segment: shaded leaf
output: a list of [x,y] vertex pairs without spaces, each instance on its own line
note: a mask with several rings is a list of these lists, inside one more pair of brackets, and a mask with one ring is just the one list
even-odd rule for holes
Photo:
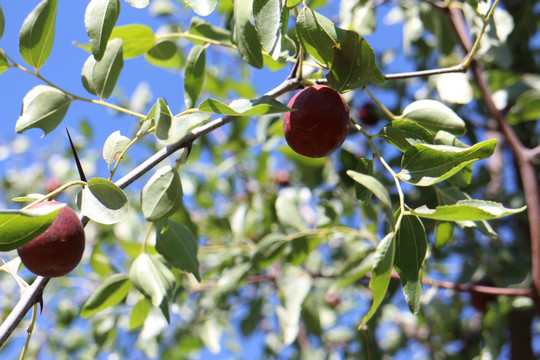
[[[359,159],[356,169],[356,172],[366,175],[371,176],[373,172],[374,159],[369,160],[365,158]],[[359,182],[355,182],[355,190],[356,198],[361,201],[367,201],[371,198],[372,192],[366,187]]]
[[362,324],[366,324],[375,313],[385,298],[391,277],[392,267],[394,262],[395,250],[394,234],[392,231],[383,238],[377,247],[375,253],[374,265],[372,271],[369,287],[373,292],[374,297],[373,298],[371,307],[368,313],[362,318]]
[[122,39],[112,39],[108,44],[102,59],[97,62],[93,55],[89,56],[83,66],[82,75],[82,81],[85,88],[92,94],[96,95],[100,98],[106,98],[110,97],[114,89],[123,67],[123,62]]
[[45,85],[38,85],[28,92],[25,96],[23,100],[22,112],[15,125],[15,132],[21,133],[31,128],[39,128],[43,130],[45,136],[56,128],[61,122],[65,116],[72,102],[71,98],[63,92],[55,88]]
[[197,256],[198,250],[198,240],[187,227],[173,220],[169,220],[168,225],[159,231],[156,240],[156,250],[169,262],[175,267],[181,270],[191,273],[200,281],[199,264]]
[[394,146],[403,152],[404,152],[410,147],[417,144],[434,144],[433,135],[422,126],[415,122],[407,120],[396,120],[388,124],[381,129],[378,136]]
[[418,312],[420,305],[420,301],[423,289],[421,271],[427,248],[427,238],[424,226],[419,218],[415,216],[404,216],[402,220],[399,228],[395,235],[395,243],[396,249],[394,262],[394,266],[400,277],[403,287],[403,291],[410,310],[414,315]]
[[382,183],[372,176],[360,173],[352,170],[348,170],[347,173],[352,179],[366,188],[374,194],[383,204],[389,208],[392,208],[391,200],[387,190]]
[[326,76],[330,86],[339,92],[343,92],[361,88],[371,81],[373,74],[374,68],[376,68],[374,52],[365,39],[355,32],[348,30],[344,34],[338,44],[333,47],[333,58],[331,66],[331,70]]
[[5,17],[2,9],[0,6],[0,40],[2,37],[4,32],[5,26]]
[[402,170],[398,175],[400,179],[408,183],[418,186],[429,186],[449,178],[468,165],[476,161],[487,158],[493,154],[497,141],[496,139],[491,139],[466,148],[441,145],[417,144],[409,148],[403,155],[401,163]]
[[111,181],[101,178],[92,178],[87,183],[82,192],[81,213],[94,221],[103,224],[112,224],[117,223],[123,220],[127,217],[129,210],[129,201],[127,197],[121,189]]
[[345,32],[344,30],[339,28],[329,19],[307,7],[304,7],[297,16],[296,33],[300,42],[307,52],[311,56],[317,61],[330,67],[334,58],[334,52],[333,48],[340,42]]
[[[188,32],[191,34],[201,36],[213,40],[221,42],[230,42],[231,38],[231,33],[229,30],[219,27],[217,27],[209,23],[204,20],[194,16],[191,20],[190,26]],[[197,40],[190,38],[187,39],[191,41],[196,44],[205,44],[205,42],[201,40]]]
[[104,280],[84,304],[81,311],[81,317],[87,318],[102,310],[115,305],[124,300],[132,286],[130,279],[126,274],[114,274]]
[[182,189],[180,177],[176,171],[170,166],[166,165],[155,172],[153,176],[148,181],[143,188],[141,192],[141,205],[143,214],[148,221],[156,221],[168,218],[172,214],[179,209],[182,201]]
[[253,67],[261,69],[263,66],[262,48],[255,28],[251,22],[252,10],[252,0],[234,0],[234,34],[233,39],[237,47],[240,54],[245,61]]
[[204,83],[206,70],[206,47],[202,45],[195,45],[191,50],[188,56],[186,65],[184,83],[184,95],[185,105],[188,109],[192,108],[196,105]]
[[66,204],[59,204],[57,205],[52,205],[30,209],[22,210],[0,210],[0,232],[2,235],[0,238],[0,251],[9,251],[17,248],[25,244],[47,230],[48,228],[56,218],[60,210]]
[[22,26],[19,37],[19,50],[22,57],[28,64],[38,70],[47,60],[51,52],[54,40],[55,30],[55,24],[58,0],[42,0],[27,17]]
[[86,9],[84,21],[91,47],[91,51],[97,61],[101,60],[107,46],[107,43],[118,18],[120,11],[120,0],[91,0]]
[[0,52],[0,74],[1,74],[9,68],[6,57]]
[[177,45],[172,41],[164,39],[157,41],[154,45],[145,55],[145,59],[150,63],[156,66],[171,69],[181,69],[184,65],[184,58],[178,50]]
[[298,192],[294,191],[286,191],[291,189],[284,189],[286,190],[279,193],[275,203],[276,214],[280,224],[287,229],[294,229],[300,231],[305,229],[304,221],[300,213],[299,206],[299,201]]
[[261,115],[286,112],[291,110],[285,105],[271,97],[266,95],[259,98],[251,100],[245,99],[241,99],[235,100],[228,105],[214,99],[205,99],[199,106],[199,110],[206,112],[237,116],[244,116]]

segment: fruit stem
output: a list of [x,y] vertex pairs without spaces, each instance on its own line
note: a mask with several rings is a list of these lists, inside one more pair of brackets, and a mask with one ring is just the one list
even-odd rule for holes
[[399,117],[395,115],[387,108],[371,93],[367,87],[364,87],[364,90],[371,98],[381,109],[385,114],[391,121],[398,120],[399,120]]
[[74,181],[72,181],[65,184],[59,187],[55,190],[49,193],[42,198],[35,201],[29,204],[22,209],[24,210],[28,209],[36,204],[53,198],[58,195],[64,191],[68,188],[73,186],[80,185],[84,187],[86,184],[86,182],[78,180]]

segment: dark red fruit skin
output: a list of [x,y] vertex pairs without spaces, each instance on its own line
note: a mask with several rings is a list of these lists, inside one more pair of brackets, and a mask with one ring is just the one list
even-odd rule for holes
[[[85,246],[85,235],[83,227],[78,216],[73,210],[66,206],[61,209],[56,218],[49,228],[44,232],[26,244],[18,248],[17,250],[22,262],[32,273],[45,277],[57,277],[62,276],[72,271],[79,263],[82,257]],[[61,203],[53,201],[48,201],[34,205],[33,208],[48,206]]]
[[374,125],[379,121],[378,117],[375,112],[375,107],[374,105],[370,103],[366,103],[357,110],[357,116],[359,117],[363,124],[368,125]]
[[348,104],[342,96],[335,90],[325,85],[313,85],[298,92],[289,102],[288,107],[297,110],[284,113],[283,126],[286,142],[296,152],[305,156],[314,158],[325,157],[339,148],[346,139],[350,124],[350,113]]

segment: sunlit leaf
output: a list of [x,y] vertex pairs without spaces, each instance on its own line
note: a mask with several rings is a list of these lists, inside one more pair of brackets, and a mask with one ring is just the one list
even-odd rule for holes
[[145,8],[149,5],[150,1],[151,0],[124,0],[127,2],[132,6],[139,9]]
[[147,298],[142,298],[132,307],[128,327],[128,329],[132,331],[138,329],[143,325],[149,314],[152,304]]
[[155,37],[153,30],[147,26],[139,24],[131,24],[127,25],[114,27],[110,36],[111,39],[120,38],[123,42],[123,58],[128,59],[142,55],[154,47]]
[[214,10],[217,4],[217,0],[183,0],[184,3],[188,6],[192,8],[194,12],[201,16],[207,16],[211,14]]
[[120,11],[120,0],[91,0],[86,9],[84,21],[91,47],[92,53],[97,61],[101,60],[106,49],[109,38],[118,18]]
[[171,69],[179,69],[183,67],[185,61],[183,57],[179,51],[177,45],[172,41],[164,39],[157,41],[151,49],[147,51],[145,55],[145,59],[150,63],[156,66]]
[[[212,40],[225,43],[230,43],[231,37],[231,32],[227,29],[215,26],[209,23],[204,20],[194,16],[191,20],[190,26],[188,32],[191,34],[203,37]],[[188,41],[189,40],[196,44],[205,44],[205,42],[201,40],[198,40],[188,37]]]
[[441,145],[415,144],[408,149],[403,155],[401,163],[402,170],[398,175],[400,179],[408,183],[418,186],[429,186],[449,178],[468,165],[476,161],[487,158],[493,154],[497,141],[496,139],[484,141],[467,148]]
[[23,59],[31,66],[36,69],[40,69],[46,61],[51,53],[55,34],[55,24],[58,0],[42,0],[27,17],[22,26],[19,37],[19,50]]
[[65,116],[71,104],[72,100],[67,94],[55,88],[45,85],[38,85],[28,92],[25,96],[23,100],[22,112],[15,125],[15,132],[21,133],[31,128],[39,128],[43,130],[45,136],[56,128],[61,122]]
[[24,210],[0,210],[0,232],[3,236],[0,236],[0,251],[7,251],[15,249],[25,244],[47,230],[47,229],[56,218],[60,210],[66,204],[58,204]]
[[96,61],[93,55],[89,56],[83,66],[82,75],[82,82],[87,91],[98,96],[100,98],[106,98],[110,97],[115,87],[123,66],[122,39],[114,39],[109,41],[103,57],[100,61]]
[[172,117],[169,122],[159,121],[159,128],[156,128],[156,135],[160,143],[164,145],[170,145],[176,143],[189,133],[190,131],[208,121],[210,118],[208,114],[196,113],[191,113]]
[[348,170],[347,173],[350,177],[358,183],[366,188],[370,191],[384,204],[389,208],[393,207],[392,206],[390,197],[384,185],[378,180],[372,176],[360,173],[352,170]]
[[116,131],[107,137],[107,138],[103,147],[102,154],[103,158],[109,166],[115,162],[126,147],[130,143],[130,139],[120,134],[120,131]]
[[174,275],[160,258],[146,253],[142,253],[135,258],[129,270],[129,277],[135,286],[146,296],[150,299],[153,306],[158,307],[170,296],[174,288],[176,281]]
[[2,37],[4,32],[5,26],[5,17],[2,9],[0,6],[0,40]]
[[0,52],[0,74],[1,74],[7,70],[9,68],[6,57]]
[[466,131],[465,122],[451,109],[445,105],[437,101],[428,99],[424,99],[413,102],[403,110],[403,112],[400,118],[416,122],[428,129],[433,131],[444,130],[456,135],[463,135]]
[[103,281],[88,300],[84,304],[81,311],[81,317],[86,318],[90,317],[96,313],[119,303],[124,300],[132,286],[130,279],[126,274],[114,274]]
[[254,100],[242,99],[235,100],[228,105],[214,99],[205,99],[199,106],[199,110],[206,112],[237,116],[244,116],[261,115],[286,112],[291,110],[285,105],[270,96],[263,96]]
[[437,221],[435,228],[435,245],[438,249],[444,246],[452,239],[454,232],[454,226],[451,222],[443,221]]
[[278,58],[281,52],[281,41],[286,32],[289,15],[288,7],[284,6],[283,0],[255,0],[253,3],[253,14],[255,22],[255,27],[259,37],[262,46],[266,51],[275,60]]
[[120,188],[110,181],[102,178],[92,178],[87,183],[82,192],[81,213],[97,223],[106,224],[112,224],[117,223],[123,220],[127,217],[129,210],[129,201],[127,197]]
[[411,211],[414,214],[421,217],[426,218],[444,221],[463,221],[467,220],[471,221],[488,220],[494,219],[516,214],[525,210],[526,206],[515,209],[508,209],[501,204],[496,202],[481,200],[461,200],[453,205],[441,205],[436,207],[435,209],[431,209],[424,205]]

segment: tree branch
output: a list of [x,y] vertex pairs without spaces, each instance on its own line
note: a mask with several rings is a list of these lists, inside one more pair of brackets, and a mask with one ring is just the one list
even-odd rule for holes
[[[120,179],[114,183],[123,189],[128,186],[155,167],[162,161],[177,151],[192,144],[193,141],[232,121],[237,117],[231,116],[226,116],[214,120],[193,130],[175,144],[163,148],[142,163]],[[20,323],[32,306],[40,301],[42,293],[50,278],[45,278],[38,276],[32,285],[25,290],[18,302],[9,315],[0,326],[0,347],[5,343],[16,327]],[[290,91],[296,90],[301,87],[301,80],[296,78],[287,79],[275,88],[266,93],[267,96],[277,97]],[[84,227],[90,220],[86,217],[80,217]]]
[[[533,161],[534,160],[529,154],[535,151],[526,148],[522,143],[512,128],[507,122],[504,116],[496,107],[487,83],[483,76],[480,68],[476,62],[472,61],[470,67],[476,84],[481,94],[485,107],[492,118],[495,119],[501,132],[505,138],[516,160],[520,175],[527,208],[531,246],[532,268],[533,285],[536,295],[540,297],[540,211],[539,192],[536,173]],[[454,7],[448,11],[451,26],[455,32],[462,48],[467,52],[470,50],[471,44],[468,38],[463,13],[458,8]]]

